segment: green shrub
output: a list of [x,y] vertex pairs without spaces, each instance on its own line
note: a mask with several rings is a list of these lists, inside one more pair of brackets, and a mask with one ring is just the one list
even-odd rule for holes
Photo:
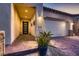
[[39,36],[37,40],[39,46],[47,46],[50,40],[51,34],[52,36],[51,32],[40,32]]

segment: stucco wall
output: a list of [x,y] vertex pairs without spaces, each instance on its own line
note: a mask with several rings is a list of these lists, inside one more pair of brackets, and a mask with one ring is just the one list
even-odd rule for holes
[[11,28],[12,32],[11,30],[12,37],[11,35],[11,43],[20,35],[21,31],[20,27],[21,29],[21,26],[20,19],[16,10],[17,9],[14,9],[13,3],[11,6],[12,9],[11,14],[12,14],[11,17],[12,15],[11,20],[11,26],[12,24]]
[[10,30],[11,32],[10,28],[11,24],[10,26],[10,14],[11,16],[10,11],[11,11],[10,4],[8,3],[4,3],[6,4],[3,3],[1,4],[0,5],[0,31],[5,31],[5,44],[10,44],[11,38],[11,34]]
[[61,14],[51,12],[43,10],[45,11],[42,13],[44,13],[44,17],[50,17],[60,19],[62,19],[66,21],[72,22],[73,18],[69,16]]
[[40,31],[46,30],[45,29],[44,25],[45,27],[43,16],[43,3],[39,3],[36,7],[36,36],[38,36]]
[[31,34],[34,36],[36,35],[35,32],[35,23],[36,19],[35,21],[35,15],[34,15],[30,22],[30,29],[29,29]]

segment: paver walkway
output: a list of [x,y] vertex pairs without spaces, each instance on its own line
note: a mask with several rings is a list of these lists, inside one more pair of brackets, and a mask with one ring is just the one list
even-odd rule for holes
[[[62,38],[64,37],[56,38],[52,38],[52,40],[50,42],[51,48],[49,45],[47,53],[48,56],[78,56],[79,54],[79,36],[73,36],[69,37],[66,37]],[[9,45],[6,49],[6,53],[10,53],[18,51],[22,51],[32,49],[36,47],[37,47],[37,45],[36,41],[24,41],[16,45],[14,45],[9,47]],[[27,55],[30,56],[28,55],[32,56],[37,56],[38,54],[38,52],[29,54]],[[54,47],[53,48],[53,46],[54,46]]]
[[15,40],[13,44],[5,47],[5,54],[13,53],[23,51],[36,48],[37,46],[37,42],[36,42],[34,37],[30,35],[22,35],[20,36]]

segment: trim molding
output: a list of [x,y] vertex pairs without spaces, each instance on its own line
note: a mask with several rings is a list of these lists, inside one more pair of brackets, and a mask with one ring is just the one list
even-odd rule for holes
[[68,22],[64,19],[61,19],[49,17],[44,17],[44,19],[46,19],[54,21],[63,21]]

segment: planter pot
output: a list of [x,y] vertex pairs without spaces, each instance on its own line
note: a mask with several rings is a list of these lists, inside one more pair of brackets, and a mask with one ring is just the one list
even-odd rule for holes
[[39,55],[42,56],[46,56],[47,50],[47,46],[44,47],[40,46],[38,47],[39,53]]

